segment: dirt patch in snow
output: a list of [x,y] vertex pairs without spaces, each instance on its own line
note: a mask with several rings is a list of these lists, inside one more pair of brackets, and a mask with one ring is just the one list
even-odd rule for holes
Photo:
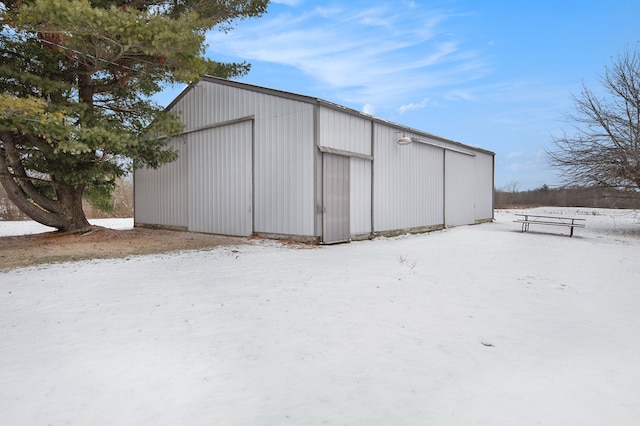
[[159,229],[137,228],[126,230],[117,230],[95,226],[90,232],[80,233],[69,233],[49,232],[37,234],[0,237],[0,270],[50,263],[101,258],[113,258],[185,250],[198,250],[223,245],[236,245],[251,244],[251,239]]

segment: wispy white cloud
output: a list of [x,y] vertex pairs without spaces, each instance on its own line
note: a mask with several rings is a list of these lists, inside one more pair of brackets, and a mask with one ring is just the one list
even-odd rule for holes
[[411,102],[411,103],[400,106],[399,110],[400,114],[403,114],[408,111],[416,110],[426,108],[429,103],[429,98],[426,98],[421,101],[417,103],[415,103]]
[[[425,101],[430,91],[456,85],[475,79],[487,72],[485,62],[473,51],[468,49],[442,26],[457,15],[450,12],[427,9],[413,2],[390,2],[363,8],[360,2],[305,9],[303,3],[293,15],[290,11],[264,17],[227,34],[215,33],[209,35],[210,52],[240,57],[250,62],[263,61],[297,68],[313,79],[323,92],[333,93],[338,101],[368,106],[368,110],[387,109],[406,111],[427,106]],[[278,0],[283,3],[294,4],[295,0]]]
[[370,104],[364,104],[362,108],[362,112],[363,112],[370,115],[375,115],[375,106],[374,106]]

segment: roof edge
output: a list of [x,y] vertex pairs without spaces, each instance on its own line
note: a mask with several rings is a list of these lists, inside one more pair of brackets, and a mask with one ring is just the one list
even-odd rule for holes
[[400,124],[393,122],[344,106],[315,97],[269,88],[248,83],[225,79],[213,76],[205,75],[197,82],[192,83],[183,89],[180,93],[165,109],[165,112],[169,110],[189,92],[201,81],[210,82],[271,95],[306,103],[323,106],[367,119],[377,123],[392,127],[400,131],[428,138],[462,147],[490,155],[495,156],[494,152],[475,146],[470,145]]

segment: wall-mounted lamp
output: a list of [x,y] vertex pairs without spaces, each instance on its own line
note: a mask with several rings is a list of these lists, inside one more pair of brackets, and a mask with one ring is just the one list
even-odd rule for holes
[[398,139],[397,142],[400,145],[407,145],[411,143],[412,141],[412,139],[403,133],[403,136]]

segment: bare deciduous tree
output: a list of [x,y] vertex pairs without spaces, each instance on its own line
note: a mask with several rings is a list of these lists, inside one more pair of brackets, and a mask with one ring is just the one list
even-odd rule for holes
[[635,196],[640,195],[640,51],[628,50],[616,57],[600,78],[604,95],[599,96],[584,85],[579,95],[573,96],[576,111],[569,117],[575,124],[575,135],[570,135],[566,132],[560,137],[554,137],[555,150],[548,152],[552,165],[561,171],[566,185],[593,186],[624,191]]

